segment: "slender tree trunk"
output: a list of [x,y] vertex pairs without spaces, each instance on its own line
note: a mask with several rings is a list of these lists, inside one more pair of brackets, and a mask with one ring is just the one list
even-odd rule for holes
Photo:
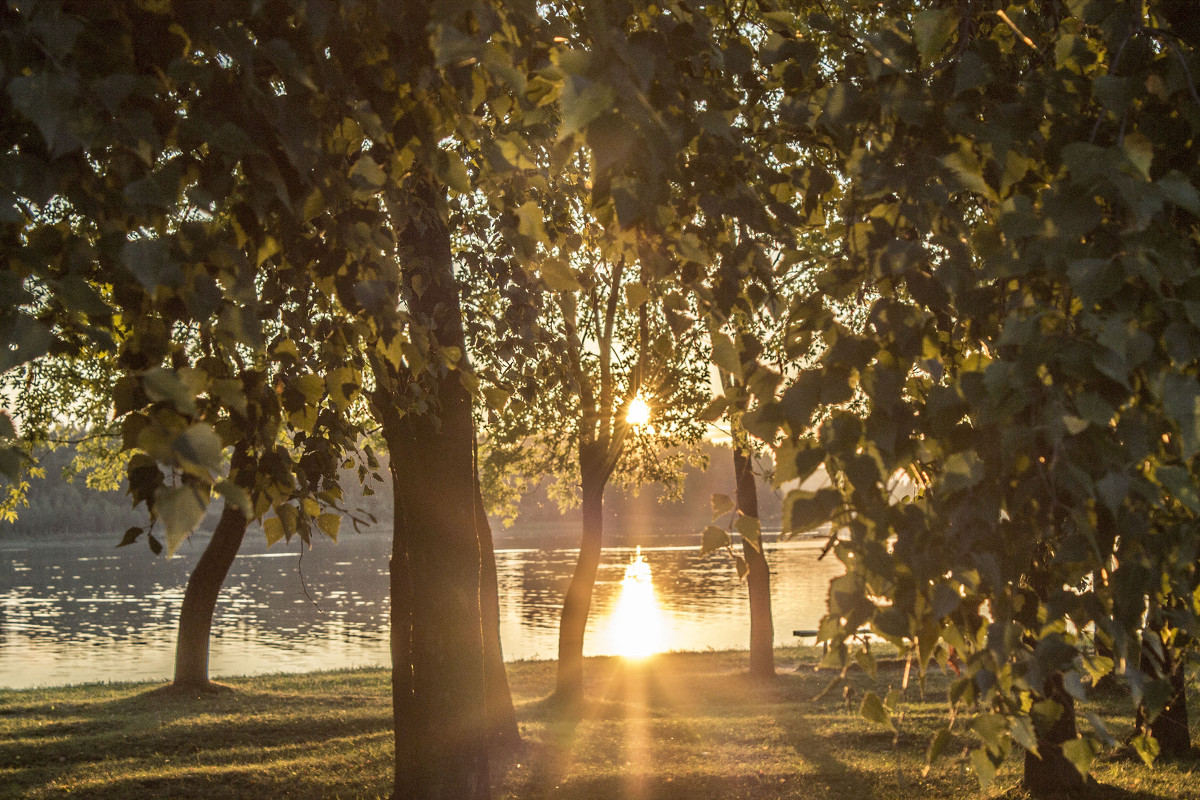
[[560,623],[556,691],[555,697],[565,705],[575,705],[583,699],[583,643],[602,549],[603,529],[603,496],[606,480],[603,471],[603,462],[606,449],[604,442],[580,445],[581,486],[582,490],[582,532],[580,550],[575,570],[564,599]]
[[521,743],[520,734],[504,662],[500,634],[499,591],[493,538],[483,501],[476,460],[475,497],[474,513],[479,539],[482,564],[480,593],[481,611],[483,622],[487,732],[490,743],[502,749],[514,749]]
[[[408,559],[408,531],[401,510],[404,496],[400,489],[403,476],[398,477],[393,465],[400,454],[389,453],[389,471],[392,475],[394,520],[392,549],[389,561],[390,617],[390,647],[392,662],[392,696],[394,727],[394,785],[393,800],[413,800],[418,797],[419,786],[417,745],[420,728],[416,723],[418,708],[414,692],[412,644],[413,591]],[[389,428],[399,424],[393,420]]]
[[1077,737],[1077,732],[1074,699],[1064,688],[1061,675],[1057,674],[1047,680],[1045,687],[1046,698],[1062,706],[1062,714],[1050,728],[1039,732],[1037,744],[1041,758],[1026,752],[1022,785],[1034,796],[1065,795],[1082,790],[1085,784],[1084,779],[1062,752],[1062,744]]
[[[774,637],[770,588],[770,571],[761,539],[756,547],[743,539],[742,550],[747,563],[750,619],[750,675],[758,679],[770,679],[775,677],[774,653]],[[758,519],[758,505],[757,488],[749,451],[738,445],[735,437],[733,452],[736,487],[736,499],[738,510],[746,516]]]
[[220,519],[208,544],[189,577],[181,610],[176,651],[174,686],[189,689],[205,689],[209,687],[209,652],[211,627],[219,592],[243,540],[248,524],[248,519],[243,511],[232,506],[226,501]]

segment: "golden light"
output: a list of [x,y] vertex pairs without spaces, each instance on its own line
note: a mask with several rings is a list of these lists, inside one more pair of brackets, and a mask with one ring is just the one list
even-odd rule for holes
[[637,426],[647,425],[650,419],[651,409],[644,399],[639,394],[631,400],[627,414],[626,420],[630,425]]
[[611,651],[626,658],[639,659],[655,654],[661,650],[663,638],[663,628],[661,611],[655,595],[651,569],[638,548],[636,556],[626,568],[618,600],[609,623],[609,647]]

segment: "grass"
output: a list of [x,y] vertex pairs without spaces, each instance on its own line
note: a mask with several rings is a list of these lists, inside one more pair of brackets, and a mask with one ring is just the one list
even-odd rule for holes
[[[874,800],[983,797],[1021,800],[1019,760],[1010,759],[990,789],[982,793],[959,755],[972,738],[960,735],[927,777],[920,776],[928,740],[944,719],[946,679],[933,677],[922,701],[913,681],[899,737],[861,719],[856,712],[868,679],[856,674],[815,701],[832,676],[814,671],[815,652],[804,648],[779,651],[780,677],[772,686],[756,686],[745,677],[746,653],[671,654],[640,662],[593,658],[588,664],[589,700],[582,721],[565,720],[545,698],[554,683],[554,662],[511,663],[510,678],[525,740],[524,749],[495,766],[496,798],[587,800],[614,798],[670,800],[773,800],[783,798]],[[323,798],[388,797],[391,777],[390,697],[387,671],[359,670],[227,680],[228,691],[202,696],[181,695],[150,684],[107,684],[0,692],[0,798]],[[1101,785],[1088,795],[1100,799],[1200,798],[1200,782],[1193,780],[1194,761],[1162,763],[1148,769],[1125,751],[1115,751],[1100,758],[1093,773]],[[1114,700],[1080,709],[1095,712],[1118,738],[1128,734],[1131,724],[1126,705]],[[881,668],[880,687],[900,686],[901,672]]]

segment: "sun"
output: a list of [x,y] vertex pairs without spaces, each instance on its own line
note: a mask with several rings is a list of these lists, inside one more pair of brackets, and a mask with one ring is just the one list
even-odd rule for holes
[[647,425],[650,419],[651,409],[644,399],[639,394],[631,400],[627,413],[626,420],[630,425],[637,426]]

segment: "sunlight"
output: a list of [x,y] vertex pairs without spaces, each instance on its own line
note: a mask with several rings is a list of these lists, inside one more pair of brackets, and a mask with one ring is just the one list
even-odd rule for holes
[[609,638],[612,651],[627,658],[641,659],[661,651],[663,633],[662,616],[654,590],[651,569],[638,547],[635,557],[626,568],[619,597],[609,624]]
[[630,425],[637,426],[642,426],[647,424],[650,419],[651,409],[645,400],[639,394],[631,400],[627,414],[626,420]]

